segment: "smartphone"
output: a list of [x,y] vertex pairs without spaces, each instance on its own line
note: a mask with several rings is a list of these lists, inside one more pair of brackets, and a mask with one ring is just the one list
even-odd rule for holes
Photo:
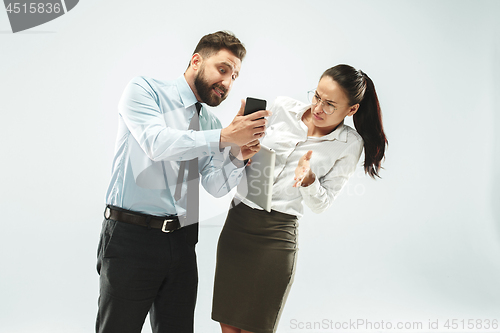
[[244,113],[244,115],[248,115],[257,111],[261,110],[265,110],[267,104],[266,100],[259,99],[250,97],[247,97],[246,102]]

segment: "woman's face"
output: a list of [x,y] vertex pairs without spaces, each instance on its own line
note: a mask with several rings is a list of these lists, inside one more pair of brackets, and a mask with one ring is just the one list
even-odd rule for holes
[[[321,100],[321,102],[311,106],[311,118],[314,125],[323,133],[327,134],[334,130],[344,119],[347,116],[351,116],[356,113],[359,107],[359,103],[352,106],[350,106],[346,95],[338,83],[328,76],[324,76],[319,83],[316,90],[316,98]],[[328,109],[334,109],[333,114],[327,114],[323,112],[323,108],[328,111]]]

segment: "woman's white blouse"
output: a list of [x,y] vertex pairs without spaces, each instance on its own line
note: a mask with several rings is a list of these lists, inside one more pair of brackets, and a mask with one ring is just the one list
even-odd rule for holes
[[[323,212],[330,206],[356,168],[363,148],[363,141],[360,135],[352,128],[342,123],[330,134],[320,137],[307,137],[308,129],[301,119],[304,113],[311,105],[286,97],[277,97],[270,109],[273,113],[269,120],[265,136],[262,140],[262,144],[276,151],[276,156],[272,202],[272,209],[281,212],[302,217],[303,213],[303,207],[302,200],[315,213]],[[296,167],[300,158],[310,150],[314,151],[310,161],[310,166],[317,179],[307,187],[293,187]],[[258,205],[244,198],[237,198],[252,208],[261,209]]]

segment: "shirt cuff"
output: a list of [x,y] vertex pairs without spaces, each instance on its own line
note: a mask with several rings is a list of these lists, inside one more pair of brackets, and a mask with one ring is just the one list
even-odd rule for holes
[[224,160],[223,167],[226,174],[234,173],[234,172],[238,173],[242,173],[246,164],[245,162],[236,158],[231,152],[231,148],[227,146],[227,150],[224,155]]
[[321,185],[319,181],[317,176],[316,176],[314,181],[309,186],[305,187],[301,186],[300,185],[299,190],[302,194],[303,195],[312,196],[318,193],[320,190]]
[[217,129],[215,130],[197,131],[196,134],[202,136],[205,141],[205,147],[207,147],[207,151],[205,152],[209,154],[210,155],[220,154],[219,144],[220,138],[221,129]]
[[225,154],[226,158],[224,160],[222,167],[222,172],[225,179],[226,180],[223,186],[225,191],[229,192],[233,187],[237,186],[243,175],[244,165],[241,167],[236,166],[231,160],[231,158]]
[[239,159],[231,153],[231,149],[229,149],[229,158],[234,165],[238,168],[242,168],[243,167],[247,164],[248,160],[249,159],[244,160],[244,161]]

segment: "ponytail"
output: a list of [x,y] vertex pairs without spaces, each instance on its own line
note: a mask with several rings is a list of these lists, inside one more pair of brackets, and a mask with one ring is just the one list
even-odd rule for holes
[[359,104],[359,108],[353,116],[354,127],[364,140],[364,148],[365,154],[364,169],[367,174],[373,178],[379,177],[379,171],[381,167],[381,163],[384,158],[386,145],[388,144],[383,128],[381,110],[373,81],[364,73],[360,70],[356,70],[352,66],[341,64],[326,70],[321,77],[329,76],[341,86],[349,100],[350,105]]
[[361,72],[366,83],[366,87],[363,98],[361,102],[358,110],[353,116],[353,120],[356,130],[360,134],[364,141],[365,160],[364,161],[364,169],[367,174],[373,178],[379,177],[379,171],[381,167],[381,162],[384,157],[385,152],[385,148],[388,142],[383,129],[382,116],[377,94],[373,82],[365,73]]

